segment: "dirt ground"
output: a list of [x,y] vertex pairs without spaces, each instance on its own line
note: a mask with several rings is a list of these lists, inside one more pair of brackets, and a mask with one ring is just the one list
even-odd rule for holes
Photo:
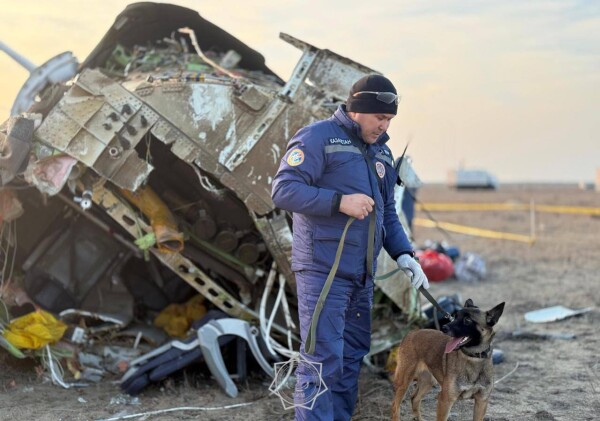
[[[461,251],[478,253],[485,259],[488,273],[486,279],[474,284],[450,280],[432,285],[430,291],[434,297],[459,293],[463,301],[470,298],[485,310],[505,300],[506,307],[498,325],[494,346],[504,352],[505,361],[495,366],[496,384],[487,413],[487,419],[495,421],[532,420],[600,420],[600,332],[594,329],[600,324],[600,240],[600,217],[547,213],[537,213],[536,218],[537,241],[534,245],[506,240],[494,240],[451,233],[451,244],[459,247]],[[182,411],[134,419],[273,420],[293,420],[292,411],[284,411],[278,399],[268,394],[268,381],[255,380],[240,386],[241,394],[235,399],[228,398],[212,380],[181,377],[150,388],[135,400],[120,394],[117,383],[106,382],[84,389],[64,390],[37,376],[33,366],[0,355],[0,420],[96,420],[177,407],[220,407],[253,401],[249,406],[209,411]],[[496,191],[452,191],[443,186],[429,186],[419,191],[418,197],[421,202],[509,202],[528,203],[533,199],[537,204],[600,207],[600,192],[579,190],[576,186],[505,186]],[[528,212],[503,211],[499,212],[433,212],[436,220],[528,235],[530,228],[530,217]],[[388,420],[393,390],[389,381],[364,369],[361,376],[360,393],[354,420]],[[592,311],[583,315],[545,324],[535,324],[524,321],[524,312],[560,304],[573,309],[593,307]],[[472,401],[462,401],[455,404],[450,420],[472,420]],[[543,334],[566,333],[575,335],[575,339],[544,339],[513,337],[516,330]],[[416,227],[415,236],[418,242],[446,239],[437,229]],[[422,401],[425,420],[435,419],[435,389]],[[406,401],[402,407],[403,419],[411,419]],[[427,217],[422,211],[416,216]]]

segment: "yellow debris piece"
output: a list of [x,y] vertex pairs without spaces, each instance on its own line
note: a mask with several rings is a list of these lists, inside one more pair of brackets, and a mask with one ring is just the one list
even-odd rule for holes
[[535,243],[535,238],[531,236],[503,232],[467,226],[446,222],[442,222],[429,219],[419,218],[413,218],[413,225],[432,228],[440,228],[451,232],[455,232],[468,235],[488,238],[508,240],[523,242],[531,244]]
[[385,367],[385,370],[390,373],[394,373],[396,369],[397,363],[397,355],[399,346],[394,346],[391,350],[388,356]]
[[3,334],[4,338],[13,345],[18,348],[35,349],[39,349],[50,343],[54,343],[61,339],[67,329],[67,325],[61,321],[57,319],[51,314],[42,310],[38,310],[13,320],[8,324]]
[[149,186],[145,186],[134,192],[121,188],[121,192],[127,200],[139,208],[142,213],[147,216],[151,223],[156,239],[157,246],[161,252],[180,252],[184,246],[184,238],[183,233],[179,232],[176,219],[167,206],[153,190]]
[[184,304],[171,304],[164,308],[154,320],[154,324],[167,332],[170,336],[177,337],[185,337],[190,327],[192,322],[200,318],[206,314],[207,310],[203,303],[204,299],[203,295],[196,295]]

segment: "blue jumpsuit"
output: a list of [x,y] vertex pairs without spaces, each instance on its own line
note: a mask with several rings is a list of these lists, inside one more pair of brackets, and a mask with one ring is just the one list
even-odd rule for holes
[[[371,326],[370,314],[373,296],[373,277],[376,270],[376,257],[383,246],[393,259],[404,253],[412,253],[412,247],[400,223],[395,207],[394,188],[397,177],[391,153],[385,143],[389,138],[385,132],[372,146],[352,140],[341,125],[350,130],[360,139],[360,126],[350,119],[342,104],[329,119],[316,122],[299,130],[289,143],[272,185],[272,200],[277,207],[293,212],[292,269],[296,276],[301,339],[301,352],[306,359],[322,364],[322,377],[329,390],[318,397],[312,410],[296,407],[296,420],[350,420],[357,399],[359,374],[362,360],[370,348]],[[318,322],[315,351],[313,355],[304,354],[304,345],[315,306],[335,257],[337,247],[348,216],[338,211],[341,194],[362,193],[372,197],[375,203],[376,228],[375,232],[373,268],[366,268],[369,217],[354,221],[347,233],[340,264]],[[297,389],[308,395],[318,384],[312,374],[299,368],[297,372]],[[370,170],[361,151],[364,147],[377,173]]]

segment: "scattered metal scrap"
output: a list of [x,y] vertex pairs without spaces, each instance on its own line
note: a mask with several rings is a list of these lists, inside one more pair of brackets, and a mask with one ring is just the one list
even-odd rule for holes
[[[31,302],[59,314],[71,327],[66,337],[71,351],[110,342],[134,320],[149,321],[171,302],[182,302],[197,292],[231,318],[212,321],[197,331],[196,343],[172,342],[132,362],[129,354],[130,374],[143,362],[169,348],[200,348],[211,372],[231,397],[237,393],[219,351],[219,336],[235,334],[246,340],[263,370],[272,375],[264,354],[272,356],[276,342],[297,345],[295,282],[290,268],[292,230],[290,217],[275,207],[270,199],[271,183],[288,140],[298,129],[315,120],[328,117],[344,101],[352,83],[364,75],[377,72],[365,66],[282,33],[280,38],[303,52],[290,78],[285,83],[265,65],[263,56],[190,10],[167,4],[138,3],[128,6],[68,84],[50,78],[38,89],[39,102],[29,95],[19,100],[14,117],[0,126],[0,181],[4,190],[15,189],[24,210],[12,264],[16,263]],[[394,279],[377,283],[384,295],[412,317],[419,317],[416,296],[400,272]],[[87,367],[88,378],[99,379],[109,363],[103,366],[92,358],[79,356],[79,365]],[[419,187],[409,159],[403,159],[398,172],[408,187]],[[158,347],[161,336],[139,329],[128,334],[136,350],[143,335]],[[394,330],[398,312],[384,311],[386,320],[379,321]],[[379,266],[383,274],[396,265],[389,257],[380,257]],[[54,374],[55,361],[49,348],[45,348],[53,378],[60,384],[67,384]],[[107,355],[124,355],[121,350],[103,351]],[[397,189],[398,207],[403,195],[403,187]],[[384,351],[400,339],[385,341]],[[257,335],[268,351],[258,349]],[[72,372],[83,373],[86,367],[76,367]],[[272,288],[279,276],[280,289]],[[3,274],[4,287],[10,280]]]
[[544,323],[562,320],[571,317],[580,315],[591,311],[593,308],[591,307],[573,310],[573,309],[567,308],[561,305],[558,305],[537,310],[530,311],[524,314],[524,317],[526,321],[534,323]]

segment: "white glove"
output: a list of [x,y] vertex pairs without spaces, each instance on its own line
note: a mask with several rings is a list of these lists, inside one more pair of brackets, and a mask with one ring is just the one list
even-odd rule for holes
[[408,254],[402,254],[397,260],[398,267],[411,279],[411,284],[417,289],[422,286],[425,290],[429,288],[429,284],[428,280],[419,263],[412,257]]

